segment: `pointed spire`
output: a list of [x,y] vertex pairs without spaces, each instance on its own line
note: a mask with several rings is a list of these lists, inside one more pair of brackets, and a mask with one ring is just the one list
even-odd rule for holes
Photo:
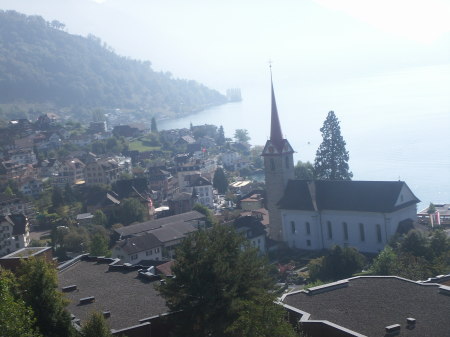
[[271,101],[272,99],[271,108],[271,128],[270,139],[273,143],[278,144],[282,143],[283,138],[277,109],[274,91],[273,86],[271,65],[270,64],[271,86]]

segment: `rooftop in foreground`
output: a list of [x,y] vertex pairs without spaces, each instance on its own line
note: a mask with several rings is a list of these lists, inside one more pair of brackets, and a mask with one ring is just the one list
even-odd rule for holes
[[[431,337],[448,336],[450,331],[450,287],[434,284],[424,284],[396,277],[380,277],[356,277],[303,291],[288,294],[283,296],[283,304],[287,304],[291,310],[300,314],[302,322],[327,321],[339,326],[357,333],[351,336],[363,335],[368,336],[385,336],[385,327],[396,324],[400,324],[400,332],[395,336],[426,336]],[[412,326],[406,324],[408,318],[415,318],[417,323]]]
[[[103,263],[80,260],[59,272],[58,276],[60,289],[76,284],[76,290],[63,292],[70,301],[68,308],[69,312],[81,320],[82,325],[93,311],[110,312],[110,316],[107,321],[111,329],[117,330],[140,324],[139,320],[168,312],[165,301],[154,287],[154,282],[139,278],[137,270],[109,270],[108,263]],[[80,299],[94,296],[95,300],[91,303],[80,304]]]

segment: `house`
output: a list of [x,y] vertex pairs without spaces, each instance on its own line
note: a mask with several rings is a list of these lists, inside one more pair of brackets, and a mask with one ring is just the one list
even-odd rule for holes
[[15,251],[7,255],[0,258],[0,267],[10,270],[14,272],[21,264],[21,260],[31,258],[29,257],[40,258],[46,259],[45,260],[50,263],[54,263],[53,256],[53,247],[26,247]]
[[171,214],[174,215],[184,213],[191,211],[198,199],[192,193],[184,192],[178,192],[180,193],[175,193],[172,198],[168,199],[168,204],[170,211]]
[[73,158],[67,160],[63,162],[59,168],[57,176],[52,177],[52,184],[63,188],[66,184],[73,185],[81,184],[85,182],[85,176],[84,171],[86,165],[82,161],[77,158]]
[[348,246],[354,247],[363,252],[376,253],[382,250],[392,237],[398,232],[404,232],[411,227],[416,218],[416,205],[419,201],[403,181],[318,181],[290,180],[282,197],[277,206],[281,211],[284,240],[290,247],[304,249],[330,249],[333,245]]
[[116,259],[97,257],[82,255],[58,267],[58,280],[59,290],[63,292],[69,303],[67,309],[73,316],[72,322],[81,326],[85,324],[93,312],[102,312],[113,335],[118,336],[142,337],[153,336],[168,337],[168,331],[169,327],[164,324],[163,319],[169,310],[166,305],[165,300],[159,293],[155,286],[155,282],[159,282],[159,277],[147,278],[145,273],[139,270],[143,266],[131,266],[127,264],[122,264]]
[[152,260],[159,261],[163,259],[162,255],[163,245],[153,233],[149,232],[144,233],[144,234],[124,239],[117,242],[112,249],[112,257],[120,259],[124,263],[136,264],[143,260]]
[[186,135],[179,137],[179,139],[173,144],[176,146],[186,146],[197,143],[196,142],[195,140],[192,136]]
[[239,201],[241,209],[250,211],[260,209],[264,207],[264,198],[261,193],[254,193],[249,196]]
[[289,247],[305,249],[328,249],[334,245],[351,246],[363,252],[375,253],[381,250],[395,233],[406,231],[416,219],[416,206],[419,201],[403,181],[316,181],[294,180],[294,172],[293,149],[287,139],[283,138],[272,84],[271,128],[270,138],[266,143],[263,152],[267,198],[267,204],[270,216],[269,233],[271,239],[287,243]]
[[37,163],[37,158],[33,150],[34,149],[27,149],[23,148],[21,149],[17,149],[8,151],[9,162],[10,161],[15,164],[22,165],[26,165],[30,164],[33,165]]
[[448,311],[450,307],[450,288],[436,283],[425,284],[393,276],[359,276],[299,291],[289,293],[282,296],[280,304],[287,310],[290,322],[296,325],[300,323],[300,328],[309,336],[313,337],[376,336],[448,336],[450,329],[450,320],[448,320]]
[[264,226],[259,219],[253,216],[248,215],[246,216],[242,216],[236,219],[233,224],[237,232],[243,235],[250,243],[254,247],[258,249],[261,254],[265,254],[267,250],[266,243],[266,236],[267,234]]
[[42,180],[33,178],[28,178],[23,181],[19,182],[18,183],[18,187],[19,189],[24,195],[36,197],[41,193],[43,192],[43,184]]
[[26,247],[29,245],[30,241],[29,228],[29,224],[28,219],[25,215],[21,214],[11,214],[7,215],[0,215],[0,256],[2,256]]
[[176,186],[175,179],[169,171],[168,172],[164,166],[162,167],[150,167],[145,170],[145,174],[147,178],[150,189],[159,193],[160,197],[160,201],[161,201],[169,197],[174,193]]
[[84,168],[86,183],[87,185],[98,184],[103,184],[108,185],[112,184],[117,181],[121,173],[118,162],[113,158],[108,158],[92,157],[86,161],[85,170]]
[[29,211],[30,205],[22,199],[14,195],[9,195],[2,193],[0,193],[0,215],[15,214],[27,214]]
[[438,203],[440,204],[434,204],[435,212],[431,214],[429,212],[429,207],[426,208],[420,211],[417,215],[420,223],[426,224],[437,225],[450,225],[450,204]]
[[195,176],[191,176],[190,182],[188,186],[183,189],[184,191],[193,195],[195,194],[199,203],[209,208],[213,208],[213,187],[211,182],[207,179],[203,177],[198,175],[193,175]]
[[78,225],[91,225],[94,217],[95,216],[91,213],[79,213],[81,214],[77,214],[76,218],[77,224]]

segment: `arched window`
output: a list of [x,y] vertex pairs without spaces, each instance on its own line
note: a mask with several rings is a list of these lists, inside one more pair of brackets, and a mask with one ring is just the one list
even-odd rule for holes
[[362,223],[359,224],[360,236],[360,240],[364,242],[365,240],[365,235],[364,224]]
[[330,239],[331,241],[332,237],[332,225],[330,221],[327,221],[327,225],[328,239]]
[[343,228],[344,240],[348,241],[346,240],[348,240],[348,226],[346,222],[343,222]]
[[306,224],[306,234],[309,235],[311,234],[310,223],[308,222],[306,222],[305,226]]
[[377,224],[376,227],[377,240],[379,243],[382,242],[382,237],[381,228],[380,224]]
[[291,230],[292,234],[295,234],[296,232],[296,226],[294,221],[291,221]]

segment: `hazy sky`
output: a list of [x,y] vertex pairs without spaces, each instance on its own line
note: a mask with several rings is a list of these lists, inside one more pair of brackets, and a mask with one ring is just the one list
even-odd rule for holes
[[269,59],[273,60],[277,78],[281,81],[331,81],[348,77],[355,77],[416,66],[450,63],[450,0],[271,0],[229,0],[225,1],[185,0],[0,0],[0,8],[4,10],[13,9],[26,14],[38,14],[51,21],[55,19],[65,23],[68,32],[85,36],[90,33],[99,37],[121,55],[151,61],[155,70],[171,71],[176,77],[195,79],[219,90],[267,79],[267,66]]

